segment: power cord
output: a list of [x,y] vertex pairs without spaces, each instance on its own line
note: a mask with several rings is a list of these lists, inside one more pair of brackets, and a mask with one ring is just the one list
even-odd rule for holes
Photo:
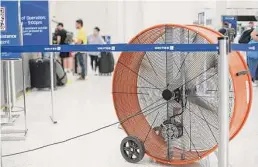
[[[145,109],[150,108],[148,107],[152,106],[157,103],[157,102],[161,100],[160,98],[159,100],[155,102],[136,113],[120,121],[115,122],[111,124],[107,125],[92,131],[73,137],[67,139],[62,141],[56,142],[42,146],[36,148],[23,151],[15,153],[4,155],[2,155],[3,158],[8,157],[9,157],[26,153],[32,152],[48,147],[60,144],[65,143],[69,141],[73,140],[89,135],[97,132],[102,130],[113,126],[118,124],[122,124],[132,118],[145,113],[156,108],[166,103],[162,103],[151,108],[147,110]],[[156,110],[155,110],[147,114],[150,114]],[[146,110],[147,111],[141,112],[144,110]]]
[[81,137],[86,136],[99,131],[105,129],[114,125],[119,124],[119,122],[118,122],[111,124],[100,128],[86,133],[70,138],[69,138],[65,140],[53,143],[38,147],[37,148],[31,149],[24,151],[19,152],[11,154],[1,156],[4,158],[4,157],[8,157],[17,155],[26,153],[31,152],[42,149],[48,147],[55,145],[61,144]]

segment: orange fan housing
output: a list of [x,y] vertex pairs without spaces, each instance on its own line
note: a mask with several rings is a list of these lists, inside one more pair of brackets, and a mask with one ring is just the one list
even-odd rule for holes
[[[168,112],[169,108],[162,96],[162,92],[167,85],[166,79],[170,81],[172,92],[178,85],[182,85],[183,81],[174,79],[172,72],[178,69],[178,74],[183,63],[189,63],[185,69],[186,78],[184,80],[190,88],[197,87],[195,84],[199,83],[199,86],[203,84],[199,75],[204,75],[202,68],[207,68],[201,61],[217,62],[218,53],[190,53],[186,54],[182,52],[177,53],[173,52],[168,53],[164,52],[123,52],[120,56],[115,69],[113,79],[113,99],[116,112],[118,119],[122,122],[122,126],[128,136],[135,136],[144,143],[146,154],[158,162],[169,164],[188,164],[197,161],[213,152],[217,148],[218,132],[218,123],[217,103],[214,102],[215,109],[213,113],[203,106],[198,106],[195,104],[200,104],[195,98],[193,104],[185,103],[185,111],[178,119],[173,117],[174,120],[183,120],[184,129],[182,138],[166,141],[164,136],[158,134],[154,127],[159,125],[157,121],[164,121],[164,112]],[[228,56],[229,60],[230,82],[231,108],[229,112],[230,120],[230,140],[235,137],[243,126],[250,110],[252,98],[252,91],[250,75],[246,75],[236,76],[238,72],[248,70],[246,63],[239,52],[232,51]],[[211,29],[205,27],[194,25],[190,25],[162,24],[144,30],[137,35],[128,43],[133,44],[174,43],[209,43],[214,44],[218,43],[217,38],[223,35]],[[154,109],[150,109],[155,99],[157,104],[154,105],[158,108],[164,101],[164,106],[158,109],[160,117],[156,115],[157,120],[154,119],[155,113]],[[174,101],[171,108],[175,109],[178,104]],[[209,91],[204,87],[210,87],[206,85],[199,89],[205,90],[204,92]],[[133,115],[137,115],[124,122],[123,121]],[[147,112],[152,112],[154,116],[150,117]],[[202,100],[208,105],[208,98]],[[172,64],[164,65],[167,61]],[[192,119],[189,115],[196,115]],[[205,113],[203,114],[198,110],[200,109]],[[147,111],[148,106],[151,111]],[[172,63],[172,57],[175,64]],[[193,106],[192,110],[188,109]],[[198,66],[205,66],[200,68]],[[152,96],[147,98],[146,96]]]

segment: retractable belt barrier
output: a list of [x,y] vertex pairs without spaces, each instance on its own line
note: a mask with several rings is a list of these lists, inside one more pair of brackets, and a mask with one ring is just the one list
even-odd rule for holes
[[[14,53],[31,52],[74,52],[78,51],[91,52],[95,52],[97,51],[102,52],[106,52],[110,51],[115,52],[156,52],[160,51],[177,52],[177,51],[184,52],[193,52],[212,51],[216,51],[220,50],[218,44],[106,44],[102,45],[38,45],[32,46],[34,45],[26,46],[1,46],[1,53],[6,52]],[[231,44],[231,50],[234,51],[258,51],[258,43],[256,44]]]

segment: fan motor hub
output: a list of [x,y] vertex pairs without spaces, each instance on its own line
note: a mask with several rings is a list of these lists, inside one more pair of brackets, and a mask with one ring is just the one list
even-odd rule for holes
[[175,94],[168,89],[166,89],[162,92],[162,96],[165,100],[169,101],[174,95]]
[[161,127],[161,134],[165,140],[165,141],[177,139],[183,136],[183,127],[182,123],[178,122],[175,121],[175,122],[167,124],[165,124],[165,125]]
[[179,103],[180,101],[181,99],[182,101],[182,90],[179,88],[176,89],[172,92],[174,92],[174,96],[175,96],[174,100]]

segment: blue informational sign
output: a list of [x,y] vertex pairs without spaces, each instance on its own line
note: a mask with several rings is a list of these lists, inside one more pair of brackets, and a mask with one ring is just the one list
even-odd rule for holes
[[236,33],[237,31],[237,17],[235,16],[222,16],[222,22],[224,23],[228,23],[230,28],[234,28]]
[[[0,42],[1,46],[20,46],[19,24],[18,13],[18,2],[16,1],[2,1],[1,4],[0,12],[1,12],[0,22],[1,28],[1,35]],[[7,53],[1,52],[1,59],[7,60],[10,59],[17,59],[21,58],[21,54],[19,53]]]
[[21,1],[21,19],[23,26],[23,45],[45,45],[49,44],[49,16],[49,6],[48,1]]

